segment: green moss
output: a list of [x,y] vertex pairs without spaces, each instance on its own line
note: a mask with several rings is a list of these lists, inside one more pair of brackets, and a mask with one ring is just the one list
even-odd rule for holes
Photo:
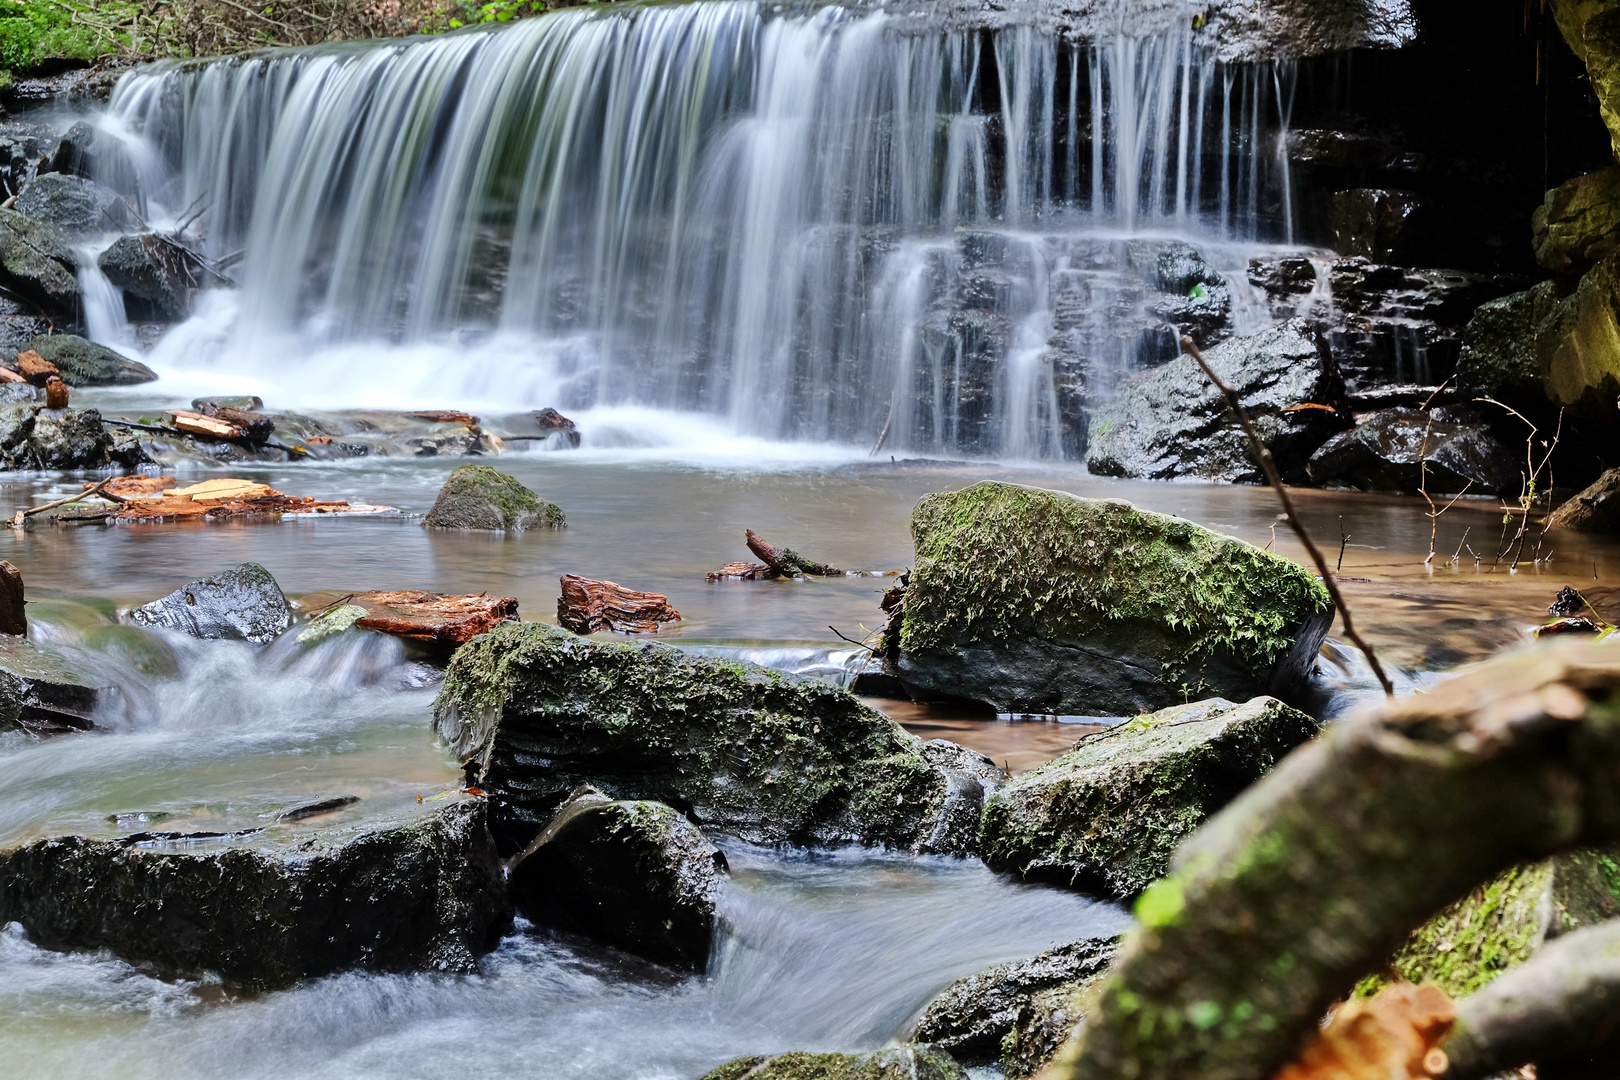
[[700,1080],[962,1080],[966,1075],[946,1053],[927,1047],[906,1047],[869,1054],[824,1054],[800,1052],[787,1053],[768,1058],[752,1057],[737,1059],[705,1074]]
[[1141,510],[1121,501],[1088,499],[1012,484],[985,482],[959,492],[924,496],[912,515],[917,564],[906,597],[900,647],[910,653],[965,643],[1009,639],[1034,631],[1050,637],[1080,637],[1122,621],[1137,620],[1166,626],[1184,635],[1186,655],[1205,658],[1229,651],[1257,670],[1275,664],[1292,649],[1301,615],[1328,610],[1331,601],[1322,585],[1295,563],[1185,521]]

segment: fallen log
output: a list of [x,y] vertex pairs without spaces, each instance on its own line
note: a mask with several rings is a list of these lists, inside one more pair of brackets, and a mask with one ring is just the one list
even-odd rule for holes
[[565,628],[579,634],[588,634],[604,629],[624,633],[655,633],[660,623],[678,621],[681,617],[664,595],[627,589],[613,582],[595,580],[569,574],[561,577],[561,596],[558,602],[558,621]]
[[753,580],[766,577],[774,576],[770,567],[764,564],[738,561],[726,564],[717,570],[708,573],[707,580],[712,581],[728,579]]
[[165,413],[174,429],[187,434],[207,436],[220,439],[233,440],[246,438],[245,430],[232,423],[185,410],[170,410]]
[[0,383],[26,383],[29,381],[25,377],[18,372],[8,368],[0,367]]
[[501,623],[518,619],[518,602],[515,598],[491,596],[487,593],[472,595],[447,595],[417,590],[363,592],[348,598],[346,602],[366,609],[369,613],[355,622],[357,626],[429,644],[456,646],[493,629]]
[[803,576],[842,576],[844,572],[837,568],[811,560],[787,548],[777,549],[751,530],[745,530],[745,541],[750,550],[770,568],[772,576],[798,577]]
[[453,423],[462,424],[468,427],[476,427],[480,421],[478,417],[461,411],[451,410],[422,410],[402,413],[406,417],[428,421],[434,423]]
[[37,506],[18,510],[12,522],[13,529],[21,529],[26,518],[55,508],[86,499],[99,497],[115,503],[124,503],[124,498],[111,494],[106,490],[115,478],[108,478],[96,484],[88,486],[78,494],[68,496]]
[[16,360],[18,373],[27,381],[37,386],[43,387],[51,376],[60,376],[60,370],[35,350],[27,350],[17,354]]
[[267,441],[274,432],[275,424],[271,418],[261,413],[235,407],[210,403],[205,404],[202,410],[202,416],[228,424],[240,431],[243,438],[250,442],[262,444]]
[[1078,1041],[1069,1046],[1052,1069],[1055,1080],[1267,1080],[1292,1059],[1321,1016],[1439,910],[1513,865],[1620,838],[1620,650],[1566,638],[1492,660],[1423,694],[1362,711],[1295,752],[1190,838],[1177,853],[1171,876],[1149,888],[1135,907],[1137,920]]
[[0,561],[0,634],[15,635],[27,635],[27,626],[23,580],[18,568],[8,561]]

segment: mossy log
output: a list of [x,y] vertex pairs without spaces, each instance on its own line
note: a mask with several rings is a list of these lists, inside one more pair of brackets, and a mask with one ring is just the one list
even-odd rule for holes
[[804,576],[841,576],[844,572],[837,568],[808,558],[788,548],[776,548],[751,530],[745,530],[745,541],[750,550],[767,565],[770,571],[769,576],[799,577]]
[[1172,876],[1149,889],[1136,905],[1137,922],[1079,1040],[1064,1051],[1054,1080],[1264,1080],[1290,1059],[1330,1005],[1349,994],[1362,976],[1379,968],[1417,926],[1475,886],[1516,864],[1620,837],[1620,650],[1567,640],[1498,658],[1427,693],[1363,711],[1296,752],[1197,833],[1178,852]]

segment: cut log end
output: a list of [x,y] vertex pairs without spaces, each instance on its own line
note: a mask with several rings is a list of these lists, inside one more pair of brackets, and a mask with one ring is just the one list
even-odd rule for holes
[[606,629],[622,633],[654,633],[661,623],[679,621],[681,617],[665,595],[628,589],[612,582],[589,579],[570,574],[560,578],[562,594],[558,602],[558,622],[567,629],[583,635]]
[[18,568],[8,561],[0,561],[0,633],[11,635],[26,635],[27,629],[23,580]]

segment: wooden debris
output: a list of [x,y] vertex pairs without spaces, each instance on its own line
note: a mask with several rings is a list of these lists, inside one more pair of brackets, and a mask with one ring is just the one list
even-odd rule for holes
[[210,403],[204,405],[202,416],[229,424],[241,432],[241,437],[255,443],[264,443],[274,434],[275,424],[271,418],[261,413],[235,407]]
[[1447,1054],[1439,1046],[1451,1031],[1457,1012],[1452,1000],[1436,985],[1400,983],[1386,987],[1370,1000],[1349,1002],[1336,1009],[1327,1025],[1307,1042],[1296,1060],[1276,1074],[1275,1080],[1416,1080],[1442,1075],[1450,1068]]
[[8,368],[0,367],[0,383],[26,383],[29,381],[25,377],[16,371]]
[[236,425],[228,422],[185,410],[170,410],[165,413],[174,429],[187,434],[208,436],[221,439],[246,439],[246,433]]
[[1538,638],[1572,634],[1598,634],[1602,629],[1589,617],[1576,616],[1556,619],[1535,628],[1533,634]]
[[[175,487],[178,482],[172,477],[163,476],[149,477],[132,475],[113,478],[105,482],[103,489],[105,493],[125,499],[161,497],[165,491]],[[87,490],[95,486],[86,481],[83,486]]]
[[[392,507],[352,506],[343,501],[287,495],[259,482],[235,478],[218,478],[177,489],[173,477],[150,478],[131,476],[112,478],[74,498],[82,499],[96,493],[123,504],[109,515],[118,522],[153,523],[205,517],[210,519],[291,514],[372,514],[391,512]],[[73,520],[90,520],[93,515],[80,515]]]
[[750,550],[771,569],[769,577],[784,576],[788,577],[811,576],[842,576],[844,572],[837,568],[811,560],[787,548],[777,549],[751,530],[745,530],[745,541]]
[[410,418],[424,420],[435,423],[457,423],[476,428],[479,422],[479,417],[464,412],[453,410],[423,410],[406,412],[402,415]]
[[753,580],[771,576],[775,576],[770,567],[762,563],[732,562],[706,575],[709,581],[728,579]]
[[22,529],[26,518],[49,510],[85,499],[99,497],[115,503],[122,503],[124,499],[104,492],[115,478],[108,478],[92,486],[88,486],[81,492],[37,506],[17,511],[12,523],[13,529]]
[[370,614],[356,621],[357,626],[436,645],[460,645],[480,634],[487,633],[502,622],[516,620],[519,602],[514,598],[491,596],[486,593],[474,595],[448,595],[416,590],[363,592],[350,598],[346,602],[365,608]]
[[8,561],[0,561],[0,634],[27,635],[27,626],[23,580],[19,570]]
[[44,386],[50,376],[60,376],[60,370],[36,351],[28,350],[17,354],[17,370],[25,380],[37,386]]
[[560,578],[562,594],[558,602],[558,620],[562,626],[576,633],[586,634],[605,629],[623,633],[655,633],[660,623],[678,621],[682,618],[664,595],[627,589],[613,582],[595,580],[569,574]]
[[183,497],[199,502],[224,502],[239,499],[281,494],[263,483],[233,478],[221,478],[204,481],[184,488],[167,489],[162,492],[165,497]]
[[45,403],[48,409],[64,409],[68,407],[69,401],[69,389],[59,376],[52,375],[47,378],[45,385],[46,396]]

